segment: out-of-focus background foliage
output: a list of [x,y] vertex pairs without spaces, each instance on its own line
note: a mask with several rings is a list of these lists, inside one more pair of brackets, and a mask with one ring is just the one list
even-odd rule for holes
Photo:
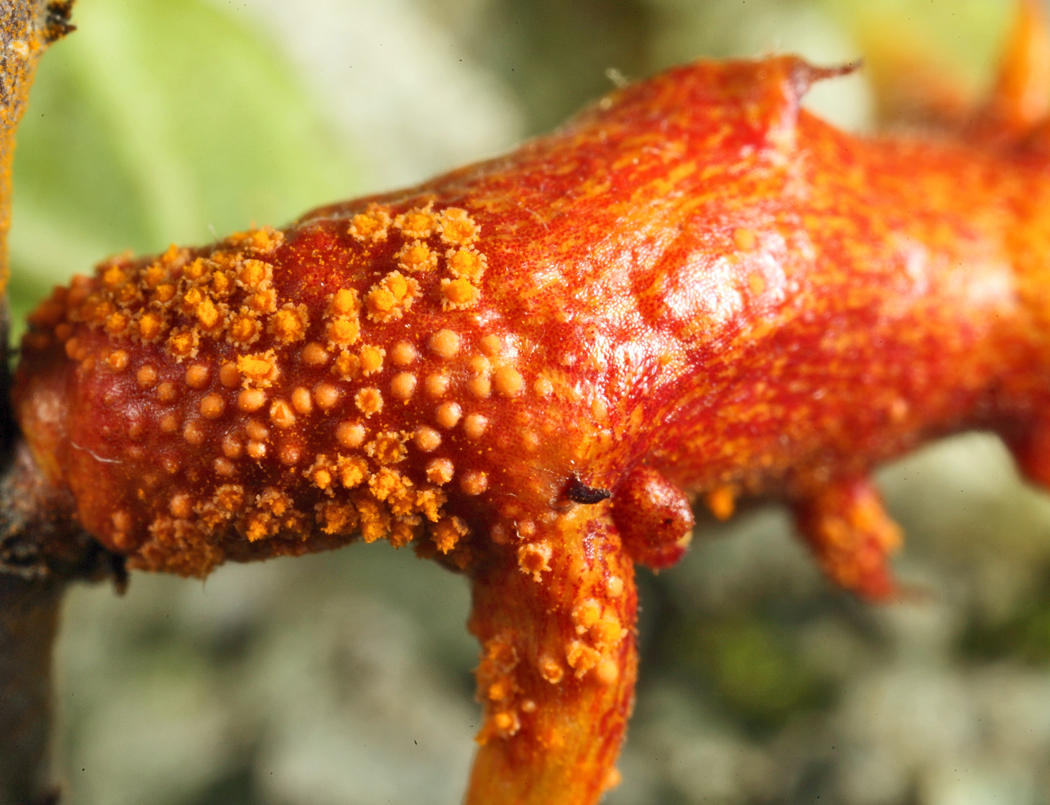
[[[793,49],[821,63],[867,58],[865,73],[817,88],[811,102],[841,125],[871,129],[881,113],[906,114],[923,98],[943,116],[956,114],[986,86],[1013,4],[1004,0],[621,0],[330,0],[227,2],[216,0],[79,0],[74,18],[81,30],[47,54],[17,151],[13,254],[15,307],[23,312],[54,283],[116,251],[159,251],[172,242],[202,242],[254,222],[280,224],[316,204],[418,180],[462,162],[495,154],[557,122],[610,87],[610,69],[631,79],[698,56],[748,56]],[[798,803],[964,805],[1050,802],[1050,503],[1021,485],[998,443],[979,434],[944,443],[895,465],[880,477],[891,507],[909,534],[898,571],[915,593],[910,603],[871,608],[827,587],[790,536],[790,524],[778,509],[757,509],[722,527],[705,520],[688,558],[660,577],[641,571],[642,670],[636,710],[611,803]],[[404,553],[375,545],[257,566],[223,568],[204,583],[138,574],[124,599],[103,588],[78,588],[69,596],[57,659],[61,726],[56,759],[72,803],[184,805],[212,803],[456,803],[466,778],[479,711],[472,700],[475,647],[463,628],[469,604],[465,581]]]

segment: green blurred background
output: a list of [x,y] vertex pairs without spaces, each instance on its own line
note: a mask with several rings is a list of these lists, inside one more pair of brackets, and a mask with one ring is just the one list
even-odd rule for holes
[[[842,126],[867,130],[889,115],[913,125],[918,97],[950,116],[978,96],[988,80],[1013,4],[996,0],[708,0],[530,0],[332,0],[228,2],[217,0],[77,0],[76,33],[46,55],[20,136],[12,245],[14,306],[23,312],[54,285],[115,251],[161,251],[169,242],[200,243],[255,222],[280,224],[314,205],[415,181],[456,164],[493,155],[551,126],[610,87],[610,69],[631,79],[697,56],[750,56],[793,49],[820,63],[867,58],[865,73],[818,87],[810,103]],[[608,803],[905,803],[970,805],[1050,802],[1050,504],[1021,484],[998,442],[978,434],[944,443],[895,465],[880,477],[891,507],[908,534],[899,575],[918,592],[908,604],[871,608],[827,587],[794,541],[781,510],[757,509],[724,526],[702,521],[693,550],[679,566],[657,577],[640,571],[642,671],[636,711],[620,766],[625,779]],[[469,598],[462,578],[375,544],[308,558],[222,568],[204,583],[137,574],[123,599],[106,588],[77,588],[69,595],[57,658],[58,766],[72,803],[195,805],[226,803],[454,803],[463,789],[480,711],[472,700],[475,646],[464,630]]]

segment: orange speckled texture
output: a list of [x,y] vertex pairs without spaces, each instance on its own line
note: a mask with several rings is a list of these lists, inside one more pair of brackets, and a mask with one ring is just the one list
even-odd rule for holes
[[468,802],[590,803],[611,783],[636,679],[634,561],[665,567],[682,554],[692,522],[687,500],[701,498],[721,517],[730,517],[737,496],[774,495],[793,505],[803,534],[832,578],[864,595],[884,598],[896,590],[884,563],[899,538],[866,477],[873,466],[939,434],[974,427],[995,428],[1008,438],[1031,476],[1046,481],[1050,316],[1042,258],[1050,249],[1045,156],[1033,145],[859,139],[833,129],[798,106],[810,82],[836,75],[784,56],[759,62],[696,63],[620,90],[557,132],[501,159],[465,168],[412,189],[313,210],[287,229],[245,232],[203,249],[172,248],[154,259],[114,258],[55,294],[33,314],[17,382],[16,406],[38,462],[55,481],[72,488],[82,525],[136,567],[202,576],[225,559],[246,560],[385,539],[467,572],[475,585],[471,629],[483,644],[477,692],[487,711]]

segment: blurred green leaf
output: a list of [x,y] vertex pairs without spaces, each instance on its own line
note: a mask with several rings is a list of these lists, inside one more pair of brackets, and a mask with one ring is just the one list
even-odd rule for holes
[[16,154],[12,243],[13,297],[16,319],[51,286],[107,255],[124,250],[159,251],[172,242],[203,242],[254,223],[283,223],[313,205],[350,193],[354,181],[346,160],[277,47],[249,25],[248,16],[219,10],[200,0],[156,0],[128,3],[117,0],[92,0],[77,6],[78,32],[54,47],[42,64]]
[[988,613],[974,612],[958,642],[958,647],[965,659],[984,662],[997,661],[1025,662],[1035,667],[1050,665],[1050,567],[1042,573],[1045,582],[1020,599],[1013,607],[995,617]]
[[767,623],[760,618],[747,615],[730,615],[723,618],[706,619],[694,623],[687,633],[680,637],[678,665],[687,676],[705,678],[716,692],[718,701],[733,711],[740,720],[757,729],[776,728],[798,713],[824,704],[829,696],[828,681],[808,664],[808,658],[784,636],[782,624]]

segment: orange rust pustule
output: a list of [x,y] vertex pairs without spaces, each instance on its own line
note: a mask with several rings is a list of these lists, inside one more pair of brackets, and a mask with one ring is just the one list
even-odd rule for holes
[[[760,62],[696,63],[614,93],[561,130],[505,157],[459,170],[408,190],[316,209],[286,229],[245,232],[203,249],[172,249],[155,259],[114,258],[55,294],[32,315],[15,394],[20,420],[41,467],[73,492],[84,528],[139,567],[202,576],[218,563],[386,539],[470,572],[476,598],[471,627],[484,644],[478,692],[487,709],[472,792],[473,801],[593,802],[610,774],[634,687],[634,560],[665,567],[680,555],[687,497],[701,497],[727,517],[737,494],[778,496],[791,503],[810,546],[834,580],[876,598],[893,591],[885,562],[897,535],[866,478],[872,467],[936,435],[976,426],[1006,432],[1032,478],[1050,478],[1046,444],[1050,325],[1045,263],[1050,243],[1046,150],[1020,146],[855,138],[799,109],[807,84],[832,74],[787,56]],[[572,478],[585,478],[587,490],[613,490],[610,500],[564,495]],[[593,749],[597,723],[609,745]]]

